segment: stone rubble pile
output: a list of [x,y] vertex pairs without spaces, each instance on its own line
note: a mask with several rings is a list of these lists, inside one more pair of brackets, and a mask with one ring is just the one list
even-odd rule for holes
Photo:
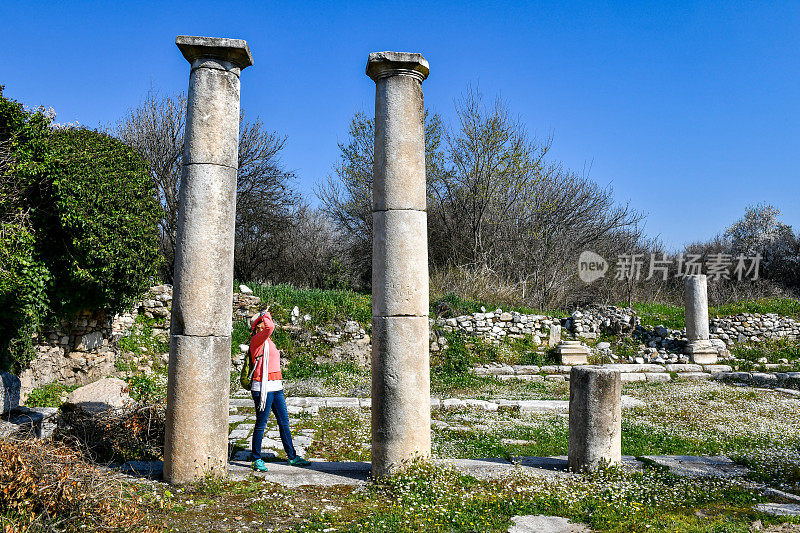
[[592,339],[598,338],[600,334],[618,335],[631,335],[639,324],[639,318],[633,309],[607,305],[592,305],[575,311],[563,321],[564,328],[577,337]]

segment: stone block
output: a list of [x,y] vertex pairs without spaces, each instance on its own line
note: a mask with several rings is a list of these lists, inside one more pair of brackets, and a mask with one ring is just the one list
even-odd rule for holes
[[383,317],[373,316],[372,387],[372,441],[373,475],[384,475],[417,454],[427,455],[430,451],[430,396],[428,338],[428,317],[403,316],[399,317]]
[[703,370],[712,374],[720,372],[732,372],[732,367],[728,365],[716,364],[708,364],[703,366]]
[[234,63],[238,68],[243,69],[253,64],[253,59],[246,40],[225,38],[194,36],[181,35],[176,37],[176,44],[188,62],[193,63],[196,59],[210,57]]
[[646,373],[621,373],[621,382],[629,382],[646,381]]
[[7,372],[0,371],[0,415],[5,414],[18,407],[20,402],[21,381],[18,377]]
[[665,367],[667,372],[675,372],[679,373],[684,372],[702,372],[703,370],[702,366],[698,364],[679,364],[666,364]]
[[165,438],[164,477],[169,483],[180,484],[196,481],[207,474],[224,475],[227,463],[228,421],[230,378],[230,337],[201,337],[174,335],[171,340],[170,359],[168,382]]
[[421,211],[403,210],[373,212],[373,263],[372,270],[373,316],[427,316],[429,308],[429,274],[428,269],[426,213]]
[[411,210],[424,211],[426,207],[426,190],[424,120],[423,96],[420,82],[412,77],[398,76],[381,80],[376,84],[375,121],[375,145],[373,207],[374,211],[397,210]]
[[615,464],[621,461],[621,375],[619,371],[595,366],[577,366],[572,368],[570,375],[569,425],[568,464],[573,471],[593,470],[603,464]]
[[535,365],[514,365],[512,368],[514,369],[514,373],[518,375],[527,375],[538,374],[540,370],[540,367]]
[[587,364],[587,355],[584,353],[577,353],[573,354],[565,353],[560,354],[561,364],[564,365],[578,365]]
[[711,373],[699,372],[683,372],[676,374],[676,380],[685,381],[701,381],[713,379]]
[[657,373],[646,373],[645,375],[647,382],[667,382],[671,381],[671,375],[668,373]]
[[[187,105],[184,164],[208,164],[221,165],[235,169],[238,167],[239,115],[240,82],[238,73],[212,68],[193,68],[190,75]],[[223,65],[216,61],[214,65]]]
[[207,336],[227,337],[231,335],[233,290],[233,256],[236,198],[236,169],[214,165],[188,165],[184,167],[181,191],[181,207],[178,220],[178,243],[176,250],[171,329],[172,335]]
[[119,409],[131,404],[132,400],[127,391],[128,387],[126,382],[118,378],[111,377],[102,379],[90,384],[81,387],[71,392],[67,397],[65,403],[76,407],[88,412],[98,412],[110,409]]

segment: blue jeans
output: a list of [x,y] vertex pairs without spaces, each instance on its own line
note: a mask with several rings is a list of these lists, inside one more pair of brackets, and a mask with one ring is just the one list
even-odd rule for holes
[[256,421],[252,437],[251,454],[252,460],[261,459],[261,454],[262,442],[270,410],[275,414],[279,429],[281,440],[289,461],[297,456],[293,444],[289,424],[288,413],[283,390],[267,393],[265,408],[262,412],[258,410],[261,395],[261,391],[251,391],[252,396],[256,407]]

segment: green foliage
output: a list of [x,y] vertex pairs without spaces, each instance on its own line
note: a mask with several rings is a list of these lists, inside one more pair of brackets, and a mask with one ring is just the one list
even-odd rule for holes
[[52,240],[41,250],[55,276],[53,306],[67,310],[103,307],[120,309],[147,288],[156,272],[159,259],[157,243],[159,208],[145,161],[135,152],[119,141],[103,133],[82,129],[54,130],[48,141],[53,157],[46,169],[46,176],[51,188],[53,212],[37,214],[43,228]]
[[447,317],[445,318],[454,317],[480,312],[482,306],[488,311],[500,308],[508,312],[516,311],[522,314],[540,314],[558,317],[567,316],[564,312],[556,310],[544,311],[535,309],[521,305],[511,305],[507,302],[502,302],[496,301],[491,298],[487,298],[480,301],[464,298],[451,292],[443,295],[431,294],[430,301],[430,316]]
[[313,355],[307,354],[299,354],[290,360],[283,374],[286,379],[293,380],[299,380],[314,377],[318,377],[322,378],[331,377],[337,374],[359,374],[365,372],[354,363],[350,362],[326,363],[317,363]]
[[59,407],[62,403],[61,399],[62,395],[71,392],[77,388],[77,386],[67,386],[60,383],[52,383],[35,389],[29,394],[25,403],[28,407]]
[[153,327],[159,323],[163,323],[163,319],[148,318],[142,314],[138,314],[128,336],[120,338],[119,345],[122,351],[140,355],[146,353],[151,354],[162,354],[169,352],[169,342],[153,335]]
[[130,397],[141,404],[153,404],[166,399],[166,383],[156,376],[152,375],[137,374],[127,379]]
[[104,308],[114,311],[121,309],[147,286],[157,268],[158,206],[146,164],[138,154],[112,137],[95,131],[69,128],[50,128],[52,116],[40,110],[29,112],[19,103],[4,97],[0,87],[0,148],[9,152],[5,159],[0,155],[1,186],[0,191],[0,367],[20,371],[26,367],[32,355],[31,337],[42,321],[67,316],[77,310]]

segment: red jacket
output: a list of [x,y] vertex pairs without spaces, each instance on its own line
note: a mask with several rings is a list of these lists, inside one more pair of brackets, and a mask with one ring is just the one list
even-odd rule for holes
[[282,379],[280,368],[280,354],[274,343],[270,337],[276,327],[269,312],[265,312],[263,315],[256,319],[252,327],[254,332],[257,325],[262,322],[266,325],[265,329],[260,332],[254,334],[251,338],[249,349],[249,355],[255,367],[253,377],[253,381],[261,382],[263,378],[262,363],[260,357],[264,352],[265,346],[268,348],[268,357],[267,364],[268,380],[277,380]]

